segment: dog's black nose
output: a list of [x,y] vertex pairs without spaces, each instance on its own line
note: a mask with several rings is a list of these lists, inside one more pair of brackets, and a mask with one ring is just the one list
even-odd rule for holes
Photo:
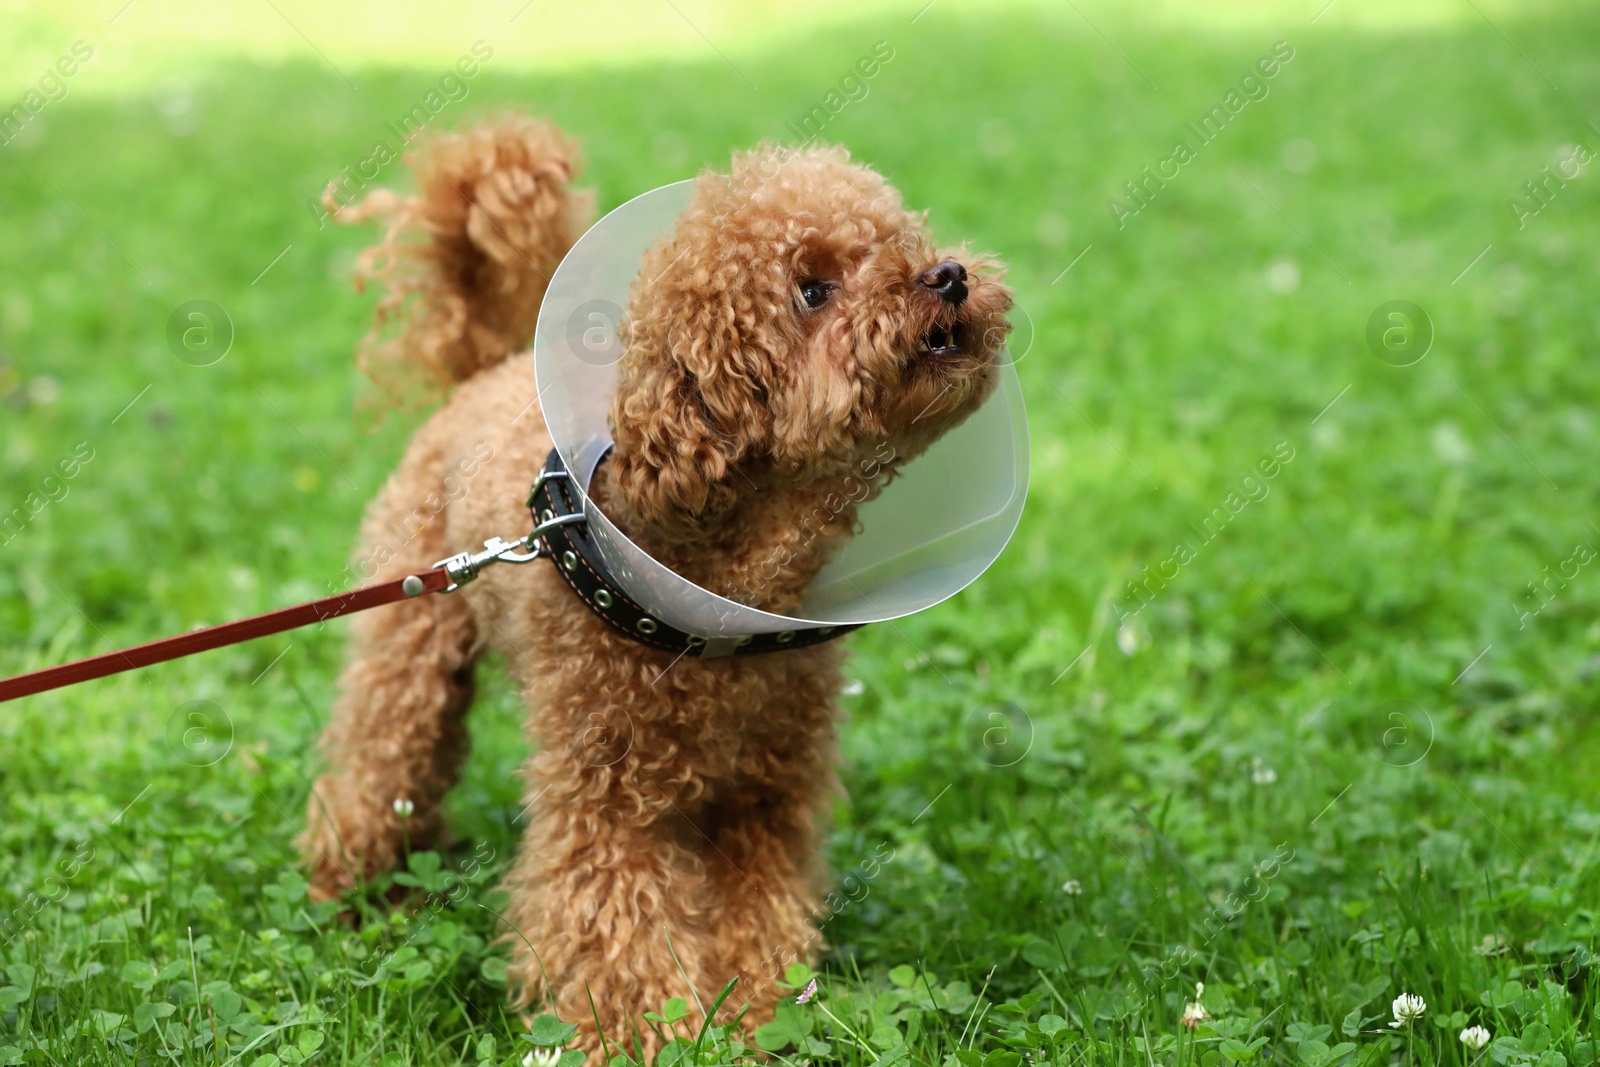
[[960,305],[967,298],[967,289],[964,283],[967,277],[967,273],[961,264],[952,260],[947,260],[923,272],[919,278],[919,284],[952,305]]

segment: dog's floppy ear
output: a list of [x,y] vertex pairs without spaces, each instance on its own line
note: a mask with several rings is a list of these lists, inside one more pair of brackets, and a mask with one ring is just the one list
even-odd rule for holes
[[674,240],[659,247],[647,258],[631,300],[629,319],[624,326],[625,348],[611,410],[616,485],[639,517],[664,532],[691,537],[703,532],[705,522],[728,508],[749,485],[737,466],[763,454],[772,432],[766,381],[772,370],[772,339],[751,307],[754,288],[746,264],[719,254],[705,234],[685,225]]
[[731,505],[737,494],[729,479],[737,477],[734,468],[751,446],[750,434],[729,430],[708,398],[710,392],[729,392],[727,384],[708,392],[705,380],[667,353],[626,365],[612,406],[615,447],[613,458],[615,482],[623,497],[642,520],[663,531],[694,533],[702,522]]

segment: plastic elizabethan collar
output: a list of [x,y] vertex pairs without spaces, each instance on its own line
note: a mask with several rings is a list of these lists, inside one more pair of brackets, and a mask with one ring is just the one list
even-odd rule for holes
[[1026,494],[1029,460],[1027,424],[1020,383],[1008,357],[997,361],[998,387],[978,410],[902,470],[878,498],[857,507],[861,532],[845,540],[807,594],[796,617],[775,614],[729,600],[688,581],[649,556],[608,520],[586,493],[594,471],[612,441],[608,417],[622,347],[616,331],[643,256],[652,244],[667,234],[689,201],[694,181],[683,181],[645,193],[610,212],[579,239],[556,270],[543,302],[534,341],[538,397],[546,425],[582,499],[589,532],[615,578],[647,610],[674,627],[709,638],[886,621],[927,609],[967,587],[999,556],[1018,523]]

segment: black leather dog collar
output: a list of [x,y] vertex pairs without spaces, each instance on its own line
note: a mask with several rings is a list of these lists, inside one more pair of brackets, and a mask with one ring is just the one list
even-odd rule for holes
[[[806,647],[831,640],[860,627],[855,624],[710,638],[684,632],[655,617],[635,601],[611,575],[595,542],[590,538],[583,522],[550,527],[541,537],[541,554],[550,557],[567,586],[592,613],[621,635],[664,652],[692,656],[748,655]],[[529,496],[528,505],[536,526],[559,517],[582,513],[576,490],[558,452],[553,448]]]

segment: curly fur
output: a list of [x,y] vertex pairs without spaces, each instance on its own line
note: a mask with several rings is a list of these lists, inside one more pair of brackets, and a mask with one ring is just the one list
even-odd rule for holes
[[[404,796],[416,806],[404,830],[414,848],[441,840],[440,804],[464,757],[474,661],[489,649],[503,653],[521,686],[534,753],[526,763],[527,835],[508,880],[513,1003],[527,1008],[543,1000],[594,1044],[594,1016],[614,1040],[640,1031],[637,1013],[694,990],[706,1001],[737,975],[748,1026],[772,1018],[778,992],[772,981],[789,961],[814,958],[821,943],[814,921],[826,883],[818,839],[837,791],[834,738],[842,651],[836,643],[762,656],[678,660],[614,634],[572,597],[551,567],[494,568],[458,594],[429,598],[360,619],[325,744],[334,769],[314,787],[304,845],[317,893],[331,896],[398,862],[403,833],[391,801]],[[982,401],[1011,300],[990,262],[937,248],[891,187],[840,149],[761,149],[734,157],[730,173],[705,173],[673,233],[648,255],[631,294],[612,418],[616,449],[590,488],[598,504],[656,558],[703,586],[773,611],[789,611],[855,520],[855,506]],[[548,125],[506,118],[426,147],[417,164],[423,193],[406,201],[385,193],[367,202],[392,222],[369,273],[392,284],[377,313],[381,329],[409,295],[420,297],[403,334],[383,349],[461,383],[415,438],[363,525],[362,554],[382,581],[424,568],[453,551],[526,528],[525,489],[552,445],[537,413],[531,356],[505,356],[525,340],[554,257],[571,244],[578,197],[566,190],[571,145]],[[923,271],[949,257],[966,264],[968,298],[957,308],[918,283]],[[953,330],[961,351],[936,355],[918,350],[932,329]],[[821,308],[807,308],[800,284],[814,279],[832,288]],[[423,499],[448,500],[411,530]]]
[[360,255],[355,279],[359,291],[372,281],[382,282],[387,291],[377,304],[375,329],[358,350],[358,364],[396,400],[418,386],[435,398],[448,387],[524,348],[532,336],[540,303],[554,268],[592,219],[592,194],[569,190],[569,182],[581,169],[576,144],[549,122],[514,115],[459,134],[444,134],[425,141],[405,158],[418,179],[418,194],[406,197],[381,189],[355,205],[340,209],[333,184],[324,193],[325,208],[343,224],[378,217],[388,223],[383,240]]

